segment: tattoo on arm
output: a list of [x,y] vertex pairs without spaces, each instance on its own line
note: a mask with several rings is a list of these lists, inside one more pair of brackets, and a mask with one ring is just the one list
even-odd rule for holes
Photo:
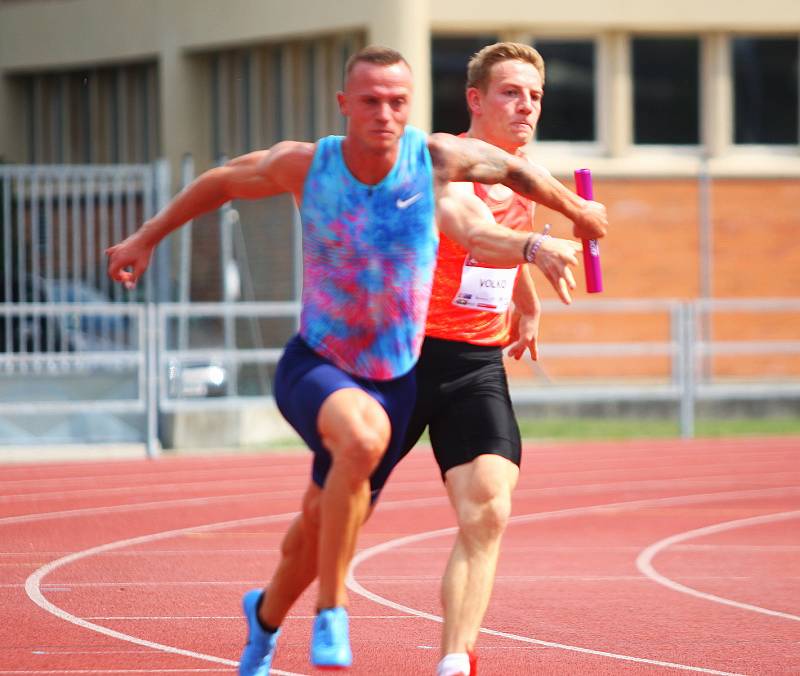
[[536,195],[541,185],[537,180],[537,176],[534,166],[522,159],[515,157],[492,145],[476,139],[466,138],[458,138],[444,134],[433,134],[429,146],[437,176],[442,182],[451,181],[477,182],[487,184],[503,183],[519,194],[530,196]]

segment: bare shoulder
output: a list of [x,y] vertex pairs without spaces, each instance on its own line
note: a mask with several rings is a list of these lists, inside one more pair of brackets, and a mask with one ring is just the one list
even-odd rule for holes
[[264,153],[260,159],[258,169],[263,175],[271,177],[280,177],[280,181],[287,190],[294,193],[301,192],[304,181],[311,165],[316,148],[316,144],[312,143],[293,141],[281,141]]
[[261,164],[262,167],[272,164],[284,171],[302,170],[307,171],[310,166],[316,148],[316,144],[312,143],[293,141],[281,141],[270,148],[263,157]]

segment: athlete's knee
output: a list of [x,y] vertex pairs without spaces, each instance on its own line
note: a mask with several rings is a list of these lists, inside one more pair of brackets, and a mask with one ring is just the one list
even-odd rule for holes
[[511,513],[511,497],[517,478],[518,468],[509,461],[494,455],[480,455],[470,464],[452,468],[446,475],[449,493],[457,514],[461,532],[467,537],[482,543],[487,543],[500,538],[506,527]]
[[323,441],[332,455],[334,466],[344,467],[354,480],[361,480],[370,476],[384,455],[391,436],[391,424],[385,411],[376,401],[360,391],[355,392],[351,391],[335,400],[336,394],[330,398],[330,407],[327,401],[321,412],[319,428]]
[[480,541],[492,541],[500,538],[507,527],[511,512],[511,502],[510,495],[502,493],[477,501],[469,500],[457,506],[458,521],[461,532],[470,539]]
[[380,431],[373,428],[361,425],[353,428],[340,442],[338,447],[332,454],[334,463],[347,468],[348,474],[355,480],[362,480],[369,477],[377,467],[387,448],[388,440]]

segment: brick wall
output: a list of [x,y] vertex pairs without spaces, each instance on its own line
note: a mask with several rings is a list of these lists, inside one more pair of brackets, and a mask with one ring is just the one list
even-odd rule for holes
[[[701,192],[698,180],[680,179],[595,179],[595,197],[607,205],[610,224],[609,235],[600,242],[605,292],[598,296],[586,294],[582,268],[576,276],[579,285],[573,297],[591,303],[593,299],[695,299],[701,295]],[[800,185],[797,180],[715,179],[710,188],[712,253],[709,277],[713,298],[800,298]],[[607,342],[669,339],[669,323],[665,314],[595,314],[569,312],[543,316],[539,342]],[[552,378],[612,377],[666,378],[669,374],[669,358],[633,357],[589,359],[544,359],[539,366]],[[717,340],[800,340],[800,317],[793,313],[754,314],[729,313],[715,315],[708,328]],[[709,366],[717,377],[800,377],[800,357],[778,354],[754,357],[716,357]],[[561,216],[543,208],[537,211],[537,226],[552,222],[554,235],[571,236],[571,224]],[[530,364],[508,364],[513,377],[533,376]],[[556,294],[542,277],[537,285],[542,298],[556,300]]]
[[[582,269],[577,271],[578,288],[573,297],[591,303],[593,299],[698,299],[701,288],[701,192],[697,179],[597,179],[594,194],[609,207],[610,234],[600,243],[605,292],[598,296],[585,295]],[[718,298],[763,298],[800,297],[800,246],[796,240],[800,224],[800,186],[795,180],[722,180],[715,180],[711,186],[713,256],[711,260],[711,294]],[[287,300],[292,298],[291,203],[285,198],[236,204],[241,214],[244,239],[256,300]],[[594,314],[570,311],[543,316],[540,343],[658,341],[669,340],[669,322],[666,314]],[[670,361],[667,357],[632,357],[611,359],[544,358],[538,366],[552,378],[624,378],[663,379],[669,377]],[[716,340],[800,340],[800,317],[790,313],[742,315],[735,313],[716,315],[710,327]],[[208,217],[197,222],[194,232],[192,300],[220,300],[219,238],[216,218]],[[711,367],[719,377],[779,377],[800,376],[800,358],[776,355],[748,359],[729,357],[715,359]],[[539,229],[546,222],[553,223],[553,234],[571,237],[571,224],[559,215],[540,207],[536,219]],[[270,344],[281,343],[292,327],[274,320],[261,327]],[[531,378],[536,374],[530,363],[508,364],[513,378]],[[558,299],[548,283],[540,276],[538,286],[543,299]]]

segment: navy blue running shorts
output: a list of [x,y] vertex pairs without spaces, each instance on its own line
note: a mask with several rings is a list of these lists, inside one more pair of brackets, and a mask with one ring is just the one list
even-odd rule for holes
[[385,409],[391,424],[391,436],[386,453],[370,478],[372,502],[374,503],[392,471],[402,456],[402,444],[415,399],[416,385],[414,370],[398,378],[386,381],[364,379],[345,372],[310,348],[298,334],[288,342],[277,366],[273,390],[279,410],[315,454],[312,470],[312,480],[322,488],[333,460],[322,442],[317,426],[319,411],[324,401],[335,391],[346,388],[357,388],[367,393]]

